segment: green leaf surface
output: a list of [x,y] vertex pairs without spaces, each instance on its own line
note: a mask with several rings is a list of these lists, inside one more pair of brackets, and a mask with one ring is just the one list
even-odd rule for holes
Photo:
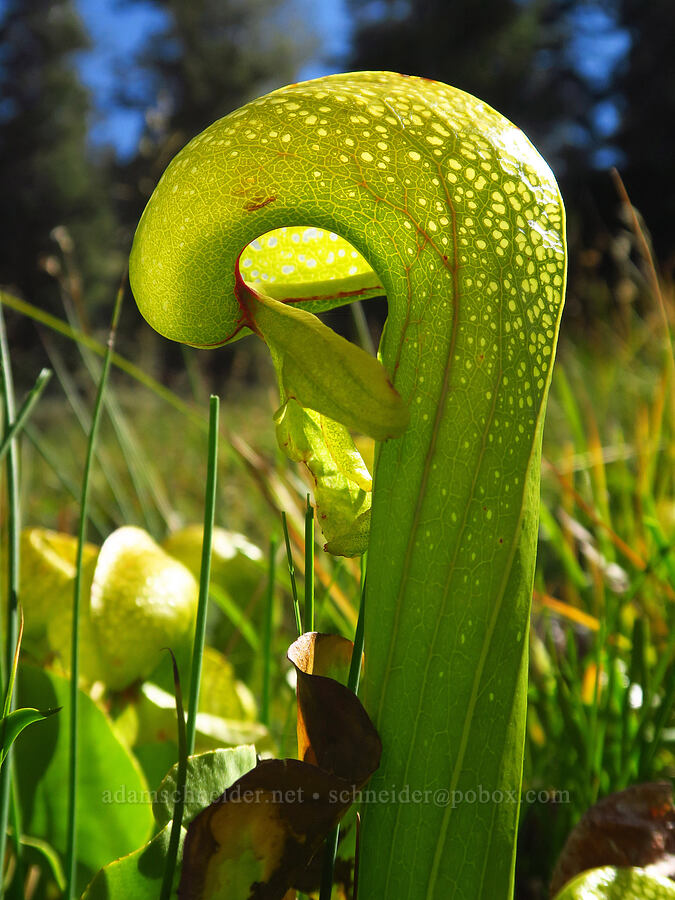
[[[85,694],[80,694],[80,806],[78,820],[78,860],[84,872],[90,876],[108,862],[135,849],[150,837],[153,821],[146,783],[136,762],[116,736],[107,715]],[[63,775],[67,768],[68,753],[69,683],[67,679],[29,665],[21,665],[18,679],[18,700],[24,706],[48,703],[63,708],[60,715],[51,717],[38,727],[27,730],[21,739],[20,750],[15,757],[23,826],[26,833],[47,841],[61,853],[65,851],[66,838],[67,804]]]
[[28,708],[20,708],[3,717],[0,723],[0,765],[2,765],[11,746],[25,728],[48,717],[57,713],[60,709],[52,709],[44,711]]
[[348,242],[335,233],[315,228],[283,227],[262,235],[247,247],[240,258],[240,270],[248,285],[276,299],[298,298],[304,300],[320,295],[332,297],[339,293],[362,299],[383,294],[384,290],[378,277],[358,251]]
[[385,369],[378,360],[334,332],[312,314],[259,294],[253,295],[247,291],[238,296],[254,297],[248,303],[248,311],[271,351],[279,381],[282,399],[293,397],[304,407],[315,410],[348,427],[380,440],[401,435],[409,420],[409,410],[393,386]]
[[[375,476],[366,597],[364,702],[383,741],[382,764],[371,785],[390,799],[364,807],[359,895],[414,900],[511,896],[525,720],[528,624],[538,525],[541,432],[564,295],[566,267],[563,205],[553,174],[521,131],[480,100],[438,82],[386,73],[352,73],[289,86],[257,100],[212,125],[180,151],[157,186],[139,224],[130,261],[131,285],[142,312],[158,331],[176,340],[210,347],[238,336],[252,322],[245,295],[258,276],[267,295],[273,274],[274,297],[314,312],[352,300],[349,277],[369,278],[365,270],[324,280],[300,293],[275,255],[279,246],[261,238],[250,276],[241,274],[240,262],[255,255],[248,245],[279,228],[297,229],[298,245],[305,228],[315,228],[323,244],[339,234],[375,272],[388,298],[389,314],[378,357],[411,415],[404,435],[379,446]],[[396,802],[409,791],[427,799],[418,803]]]
[[[213,802],[240,777],[256,766],[256,752],[254,746],[242,746],[228,749],[220,749],[188,757],[188,763],[183,824],[187,827],[194,817]],[[163,827],[171,819],[173,812],[173,800],[176,787],[177,763],[167,774],[160,784],[153,802],[153,813],[158,826]]]
[[[82,896],[82,900],[140,900],[157,900],[160,891],[169,842],[171,827],[170,821],[152,840],[137,850],[105,866],[93,879]],[[185,829],[181,829],[179,853],[181,853],[185,835]],[[177,884],[179,876],[178,869],[173,882]]]
[[[274,414],[278,443],[289,458],[305,465],[313,476],[315,484],[314,492],[319,525],[327,541],[332,543],[331,552],[350,556],[359,555],[367,549],[368,529],[362,535],[362,539],[348,548],[348,535],[353,533],[355,521],[371,509],[371,483],[367,469],[347,429],[342,425],[311,409],[304,409],[295,399],[291,398]],[[345,552],[347,548],[355,552]]]
[[568,883],[556,896],[555,900],[668,900],[675,897],[675,884],[667,878],[651,874],[647,870],[638,868],[619,868],[608,866],[584,872]]

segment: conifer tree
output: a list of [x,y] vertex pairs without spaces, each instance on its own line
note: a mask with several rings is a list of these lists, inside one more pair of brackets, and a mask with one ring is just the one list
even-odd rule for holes
[[88,46],[87,35],[71,0],[7,0],[0,28],[0,192],[4,213],[0,220],[0,283],[42,306],[56,305],[58,292],[53,278],[45,270],[45,258],[59,254],[53,234],[56,228],[72,240],[72,260],[82,277],[82,294],[88,310],[103,298],[108,299],[113,272],[121,269],[122,261],[111,253],[114,222],[103,185],[87,147],[87,133],[90,104],[88,92],[80,82],[72,56]]

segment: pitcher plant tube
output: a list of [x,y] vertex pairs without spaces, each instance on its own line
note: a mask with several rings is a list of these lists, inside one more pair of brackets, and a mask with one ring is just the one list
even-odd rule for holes
[[[382,739],[383,756],[363,808],[358,896],[437,899],[511,896],[525,725],[529,611],[536,551],[542,426],[565,290],[566,266],[563,205],[553,174],[522,132],[484,102],[442,83],[389,73],[363,72],[337,75],[282,88],[224,117],[195,138],[173,159],[148,203],[136,233],[130,264],[131,285],[142,314],[163,336],[193,345],[212,348],[254,332],[269,345],[277,374],[282,403],[275,417],[280,446],[313,473],[317,518],[330,552],[354,556],[368,550],[363,702]],[[314,314],[381,293],[388,298],[388,316],[377,360],[329,330]],[[351,438],[354,430],[377,440],[373,481]]]

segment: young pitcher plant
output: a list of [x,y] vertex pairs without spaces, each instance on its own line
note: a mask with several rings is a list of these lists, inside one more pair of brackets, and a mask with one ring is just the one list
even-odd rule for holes
[[[140,221],[129,266],[133,291],[144,316],[165,337],[199,346],[218,346],[253,331],[269,344],[281,390],[276,432],[283,450],[309,467],[315,479],[318,516],[330,552],[354,556],[368,549],[363,702],[383,742],[382,759],[362,811],[359,897],[407,900],[511,896],[525,724],[529,611],[536,550],[542,425],[565,289],[564,209],[553,175],[523,133],[485,103],[441,83],[388,73],[355,73],[292,85],[262,97],[213,124],[184,148],[165,172]],[[378,362],[328,329],[313,314],[383,292],[389,303]],[[374,484],[350,437],[354,429],[378,440]]]

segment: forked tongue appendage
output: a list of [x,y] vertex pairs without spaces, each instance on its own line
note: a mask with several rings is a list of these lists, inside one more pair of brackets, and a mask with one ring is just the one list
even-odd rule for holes
[[409,421],[409,408],[392,384],[385,368],[379,361],[328,328],[314,315],[260,294],[239,283],[238,298],[250,325],[269,346],[277,375],[282,403],[275,416],[277,438],[280,448],[291,459],[305,464],[314,478],[317,508],[328,551],[337,555],[355,556],[364,552],[368,542],[372,479],[349,433],[350,428],[381,441],[402,435]]

